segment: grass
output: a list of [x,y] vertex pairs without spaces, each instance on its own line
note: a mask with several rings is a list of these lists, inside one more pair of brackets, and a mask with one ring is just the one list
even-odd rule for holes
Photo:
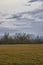
[[26,45],[22,44],[24,45],[0,45],[0,65],[43,65],[43,44],[38,44],[40,45],[36,44],[26,44],[28,45],[24,44]]

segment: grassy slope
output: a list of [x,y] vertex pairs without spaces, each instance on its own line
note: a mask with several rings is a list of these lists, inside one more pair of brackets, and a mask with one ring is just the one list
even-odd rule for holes
[[[43,45],[39,44],[41,45],[35,44],[37,45],[31,44],[27,45],[29,44],[25,45],[24,44],[22,45],[0,45],[0,65],[14,65],[18,64],[25,65],[29,65],[27,64],[31,65],[33,64],[36,65],[43,65]],[[16,63],[17,64],[15,64],[15,63]]]

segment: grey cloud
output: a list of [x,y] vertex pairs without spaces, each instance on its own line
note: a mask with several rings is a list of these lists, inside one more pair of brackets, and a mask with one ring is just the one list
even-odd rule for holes
[[[30,12],[28,11],[23,13],[23,14],[28,14],[28,16],[31,15],[33,17],[33,19],[28,19],[30,21],[31,20],[31,23],[33,21],[35,22],[35,19],[37,19],[37,18],[40,19],[41,22],[43,22],[43,8],[42,9],[37,9],[37,10],[31,11]],[[42,21],[41,20],[42,20]],[[38,22],[38,21],[37,22]]]
[[6,19],[19,19],[22,15],[21,14],[17,15],[19,14],[12,14],[11,16]]
[[43,15],[42,15],[38,17],[40,18],[38,19],[43,19]]
[[[35,19],[38,18],[39,16],[43,15],[43,14],[41,14],[41,12],[39,13],[36,12],[39,11],[40,9],[34,11],[31,11],[31,12],[28,11],[27,12],[21,12],[21,13],[16,14],[17,17],[14,17],[14,19],[16,19],[16,21],[15,21],[16,23],[14,23],[12,22],[13,26],[15,26],[16,24],[17,28],[16,29],[14,29],[13,30],[11,29],[11,31],[9,31],[10,29],[7,28],[7,29],[4,28],[4,30],[3,31],[1,30],[0,31],[5,32],[7,31],[7,32],[11,32],[13,34],[13,33],[18,33],[19,32],[20,33],[21,32],[22,33],[22,32],[29,33],[33,34],[34,33],[35,34],[35,33],[39,35],[43,34],[42,28],[43,29],[43,23],[40,24],[41,23],[35,22]],[[24,13],[26,17],[26,14],[28,14],[29,17],[31,15],[33,17],[33,19],[28,19],[27,17],[26,18],[24,17],[23,19],[22,16],[24,16]],[[11,17],[15,16],[12,14]],[[11,24],[11,21],[9,20]],[[43,9],[41,9],[43,11]],[[19,19],[18,19],[19,16]],[[19,22],[21,22],[19,23]],[[42,12],[43,13],[43,12]],[[13,18],[12,18],[13,19]]]
[[0,26],[3,22],[4,24],[4,21],[0,21]]
[[[5,18],[10,20],[10,19],[16,19],[16,20],[20,20],[21,21],[22,20],[22,21],[26,21],[27,20],[27,21],[31,21],[35,19],[29,19],[28,17],[25,17],[27,14],[29,16],[32,15],[34,12],[21,12],[21,13],[13,14],[7,18]],[[24,16],[25,15],[25,16]]]
[[18,26],[25,26],[27,24],[23,23],[25,24],[21,23],[23,24],[13,24],[15,27],[15,25]]
[[[4,19],[11,21],[12,19],[14,23],[15,20],[13,19],[16,19],[16,21],[23,22],[21,23],[26,22],[39,22],[34,20],[36,19],[37,21],[37,18],[40,19],[41,23],[43,21],[43,8],[41,8],[31,11],[19,12],[19,13],[7,15],[7,18]],[[33,17],[29,19],[30,18],[26,17],[26,15]],[[18,25],[17,25],[15,26],[20,26]],[[41,20],[42,18],[42,21]],[[1,23],[0,22],[0,24],[1,24]]]
[[[42,19],[43,21],[43,8],[39,9],[37,9],[32,11],[22,12],[15,14],[10,14],[12,15],[7,18],[7,19],[11,20],[9,19],[16,19],[16,21],[19,21],[23,23],[24,22],[34,22],[32,21],[36,22],[35,19],[37,19],[37,18],[41,20]],[[32,17],[33,18],[29,18],[25,16],[27,15]],[[37,22],[38,22],[38,21],[37,20]]]
[[31,4],[25,4],[25,6],[31,6]]
[[27,2],[30,3],[38,1],[43,1],[43,0],[31,0]]
[[1,25],[3,22],[0,22]]
[[43,13],[43,8],[39,8],[37,9],[36,9],[32,11],[28,11],[19,13],[19,14],[24,15],[24,14],[33,15]]
[[37,14],[33,17],[38,18],[39,18],[42,23],[43,17],[43,13],[41,14]]
[[43,8],[41,9],[37,9],[33,11],[27,12],[25,13],[33,15],[43,13]]

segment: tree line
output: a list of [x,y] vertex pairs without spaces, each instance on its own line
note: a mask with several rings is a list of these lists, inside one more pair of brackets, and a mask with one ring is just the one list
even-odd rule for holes
[[36,36],[35,38],[35,36],[31,34],[21,33],[16,33],[15,35],[11,36],[10,37],[9,33],[3,33],[5,34],[1,37],[0,35],[0,44],[43,44],[43,37],[39,36]]

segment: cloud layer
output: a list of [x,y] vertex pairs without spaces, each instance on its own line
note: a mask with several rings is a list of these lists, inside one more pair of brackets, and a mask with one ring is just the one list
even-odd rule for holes
[[[43,0],[23,0],[23,1],[19,0],[18,1],[16,0],[15,2],[16,4],[13,3],[14,2],[14,0],[13,1],[11,0],[12,1],[12,3],[10,3],[10,7],[8,7],[8,3],[6,7],[5,10],[2,8],[2,11],[1,11],[1,7],[0,7],[0,33],[3,33],[3,32],[9,32],[13,34],[13,33],[18,33],[18,32],[25,32],[25,33],[35,34],[36,35],[37,34],[37,35],[43,35],[43,30],[42,29],[43,29]],[[0,0],[1,3],[1,6],[2,6],[2,1]],[[6,2],[10,2],[10,0]],[[18,5],[18,7],[16,7],[16,5]],[[10,7],[12,8],[9,10]],[[19,3],[21,1],[21,4]],[[13,3],[14,5],[11,5]],[[30,6],[27,6],[27,5],[30,5]],[[15,7],[17,8],[15,9]],[[12,9],[13,6],[13,9]],[[19,7],[21,7],[19,8]],[[4,0],[5,1],[5,0]],[[4,5],[4,4],[3,4]],[[6,5],[6,4],[5,5]],[[14,5],[15,5],[15,6]],[[37,6],[36,6],[37,5]],[[4,6],[5,7],[5,6]],[[12,6],[12,7],[11,7]],[[36,7],[35,6],[36,6]],[[6,9],[7,8],[7,9]]]
[[43,0],[31,0],[28,2],[33,3],[31,2],[41,1],[39,2],[43,1]]

